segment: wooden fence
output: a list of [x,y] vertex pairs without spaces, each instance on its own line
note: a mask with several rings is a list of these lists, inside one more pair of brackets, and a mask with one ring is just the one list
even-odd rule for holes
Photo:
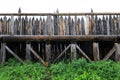
[[57,13],[59,12],[53,13],[21,13],[21,12],[20,8],[18,13],[0,13],[1,18],[0,21],[0,39],[1,43],[0,56],[0,62],[3,63],[9,58],[13,56],[21,62],[22,62],[23,64],[25,59],[32,60],[40,60],[43,64],[47,66],[48,65],[64,58],[67,59],[73,60],[80,57],[84,57],[89,61],[95,60],[96,61],[102,59],[102,60],[106,60],[111,57],[112,54],[114,56],[111,58],[119,62],[120,58],[120,43],[119,45],[120,37],[120,13],[93,13],[93,11],[90,12],[92,13]]

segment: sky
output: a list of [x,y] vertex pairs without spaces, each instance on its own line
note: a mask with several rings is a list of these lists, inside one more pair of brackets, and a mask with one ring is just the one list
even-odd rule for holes
[[118,0],[0,0],[0,13],[17,13],[18,11],[18,9],[20,6],[22,13],[54,13],[58,8],[59,10],[59,12],[71,13],[74,12],[89,12],[91,11],[91,7],[92,8],[94,12],[120,12],[120,1]]

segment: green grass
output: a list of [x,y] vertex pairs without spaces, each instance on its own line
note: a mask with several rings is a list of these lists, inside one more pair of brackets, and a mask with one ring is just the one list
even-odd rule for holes
[[48,68],[43,66],[42,64],[38,63],[34,63],[26,61],[26,63],[22,65],[17,61],[14,59],[8,59],[10,60],[3,65],[0,65],[0,80],[120,80],[120,63],[118,63],[108,60],[110,61],[101,61],[88,63],[85,59],[79,59],[74,61],[70,63],[65,63],[61,61],[61,62],[54,64],[53,64],[49,67]]

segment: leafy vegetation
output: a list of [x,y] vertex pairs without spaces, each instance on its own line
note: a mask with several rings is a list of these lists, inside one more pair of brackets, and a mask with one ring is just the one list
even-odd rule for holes
[[120,64],[119,62],[117,63],[110,60],[108,61],[101,61],[88,63],[85,59],[82,59],[76,60],[70,63],[58,62],[60,63],[53,64],[49,67],[48,68],[43,66],[43,65],[39,63],[35,63],[29,62],[28,61],[24,64],[23,65],[18,62],[14,59],[8,59],[10,60],[3,65],[0,65],[0,80],[120,80]]

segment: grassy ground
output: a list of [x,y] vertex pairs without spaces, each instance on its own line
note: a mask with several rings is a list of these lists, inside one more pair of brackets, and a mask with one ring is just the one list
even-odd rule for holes
[[37,63],[27,62],[23,65],[19,63],[19,62],[14,59],[8,59],[10,60],[3,65],[0,65],[0,80],[120,80],[120,63],[118,63],[108,60],[110,61],[101,61],[88,63],[85,59],[79,59],[74,61],[70,63],[65,63],[61,61],[61,62],[54,64],[47,68],[42,65],[43,64]]

